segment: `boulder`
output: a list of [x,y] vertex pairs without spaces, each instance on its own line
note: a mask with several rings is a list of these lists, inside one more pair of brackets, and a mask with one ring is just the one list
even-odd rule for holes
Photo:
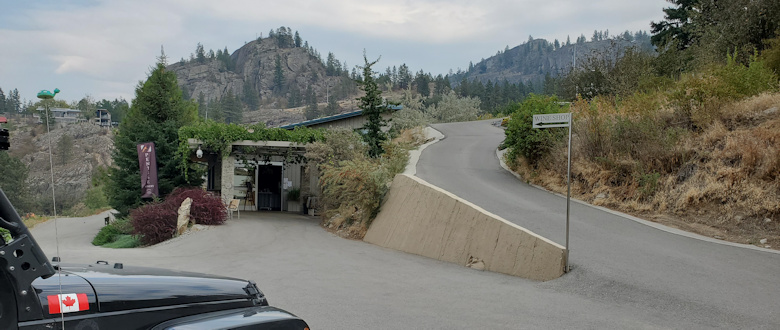
[[178,211],[177,227],[176,234],[177,236],[181,235],[185,232],[190,221],[190,214],[192,199],[188,197],[182,203]]

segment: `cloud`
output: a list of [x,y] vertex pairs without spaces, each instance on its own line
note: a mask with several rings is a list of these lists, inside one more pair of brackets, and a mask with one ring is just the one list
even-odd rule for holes
[[204,0],[189,1],[181,0],[172,0],[182,6],[187,5],[187,10],[193,12],[209,12],[224,20],[249,22],[270,21],[283,22],[287,26],[309,25],[346,33],[377,37],[437,43],[476,38],[491,25],[486,19],[489,8],[473,1],[392,1],[370,0],[343,0],[321,1],[294,0],[284,2],[282,7],[277,3],[265,3],[261,6],[254,1],[245,0],[231,2],[230,6],[220,2]]
[[181,57],[187,58],[199,41],[207,48],[220,49],[226,46],[232,52],[259,34],[283,25],[301,31],[305,40],[325,54],[334,49],[339,59],[354,65],[362,62],[362,50],[366,48],[371,56],[386,55],[382,65],[415,64],[416,68],[442,74],[450,68],[464,67],[471,61],[490,56],[506,45],[514,48],[529,37],[565,40],[567,34],[574,39],[582,33],[589,37],[594,29],[609,29],[612,35],[627,30],[647,29],[650,21],[662,18],[662,8],[669,5],[663,0],[597,0],[585,2],[572,0],[398,0],[338,0],[324,1],[306,0],[264,1],[158,0],[154,1],[108,0],[75,1],[39,5],[26,2],[15,3],[0,15],[5,19],[0,24],[0,75],[4,89],[50,81],[73,82],[69,88],[77,95],[90,94],[97,97],[123,90],[119,96],[131,98],[135,84],[145,78],[163,44],[172,62]]

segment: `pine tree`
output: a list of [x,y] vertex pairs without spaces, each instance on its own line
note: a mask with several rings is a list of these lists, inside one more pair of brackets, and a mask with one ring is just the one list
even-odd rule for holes
[[196,47],[196,53],[195,51],[196,56],[196,60],[200,63],[204,63],[206,59],[206,57],[203,45],[200,43],[198,43]]
[[278,95],[282,94],[284,87],[284,75],[281,63],[281,56],[277,54],[275,59],[274,78],[273,80],[274,92]]
[[255,110],[259,107],[260,100],[259,95],[257,91],[249,82],[245,82],[243,88],[242,99],[244,103],[250,111]]
[[10,155],[8,152],[0,152],[0,178],[0,186],[10,201],[16,208],[19,213],[30,211],[30,196],[27,181],[29,171],[27,166],[19,159]]
[[339,106],[337,102],[335,97],[330,97],[328,101],[328,103],[323,112],[324,117],[325,116],[331,116],[337,114],[339,111]]
[[288,98],[288,105],[287,103],[288,108],[293,108],[298,107],[302,105],[302,97],[300,89],[295,85],[291,86],[290,91]]
[[9,97],[7,97],[6,104],[6,110],[9,112],[18,113],[22,112],[21,105],[20,97],[19,94],[18,89],[14,88],[14,89],[10,91]]
[[306,101],[305,116],[307,120],[318,118],[320,115],[318,107],[316,94],[310,85],[309,85],[306,92]]
[[[373,62],[369,62],[364,54],[363,78],[360,82],[360,89],[365,92],[364,96],[357,99],[360,102],[359,107],[362,111],[363,115],[368,118],[365,125],[361,127],[365,132],[363,136],[364,141],[368,144],[369,152],[370,157],[377,157],[384,153],[382,144],[387,138],[386,134],[380,129],[387,124],[381,115],[387,110],[387,106],[382,99],[381,92],[376,84],[371,66],[377,63],[378,59]],[[406,67],[404,63],[401,68]]]
[[176,153],[178,146],[178,128],[196,121],[197,111],[194,103],[183,100],[174,71],[166,71],[165,59],[163,54],[146,81],[141,83],[136,87],[134,100],[127,116],[122,122],[115,137],[113,159],[116,166],[111,168],[111,179],[106,191],[112,207],[124,214],[142,203],[141,196],[140,174],[136,144],[154,141],[157,155],[159,197],[167,196],[175,187],[186,186],[195,186],[200,184],[200,175],[191,174],[185,179],[184,171],[180,166],[181,162]]
[[302,39],[300,36],[298,31],[295,31],[295,35],[294,39],[295,47],[300,48],[302,45]]
[[333,76],[337,75],[337,71],[336,67],[337,63],[339,65],[341,64],[335,59],[335,55],[331,52],[329,52],[327,57],[326,64],[326,75],[329,76]]
[[221,104],[225,122],[228,123],[241,123],[243,118],[243,110],[241,104],[238,99],[230,89],[227,94],[221,99]]
[[1,87],[0,89],[0,113],[5,113],[7,112],[6,107],[6,97]]
[[398,74],[398,84],[401,89],[405,89],[409,87],[409,86],[412,82],[412,76],[407,65],[404,63],[399,67]]

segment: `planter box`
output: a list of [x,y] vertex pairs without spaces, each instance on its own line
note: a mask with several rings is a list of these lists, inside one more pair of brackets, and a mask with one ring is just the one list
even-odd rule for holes
[[287,201],[287,211],[290,212],[301,213],[302,211],[302,204],[298,201]]

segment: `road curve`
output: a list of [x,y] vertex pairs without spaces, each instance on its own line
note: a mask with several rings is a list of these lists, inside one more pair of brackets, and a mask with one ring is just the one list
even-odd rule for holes
[[[611,308],[629,309],[624,327],[747,328],[780,328],[780,254],[725,245],[678,235],[642,224],[619,215],[578,203],[571,203],[570,261],[575,270],[560,279],[539,284],[536,288],[605,304]],[[563,245],[565,241],[565,199],[522,182],[500,167],[495,151],[504,136],[504,131],[492,125],[495,120],[432,125],[446,137],[424,150],[417,165],[417,176],[508,220]],[[559,316],[575,321],[588,311],[578,306]],[[646,313],[663,316],[664,322],[646,324]],[[542,295],[541,303],[545,303],[547,295]]]

